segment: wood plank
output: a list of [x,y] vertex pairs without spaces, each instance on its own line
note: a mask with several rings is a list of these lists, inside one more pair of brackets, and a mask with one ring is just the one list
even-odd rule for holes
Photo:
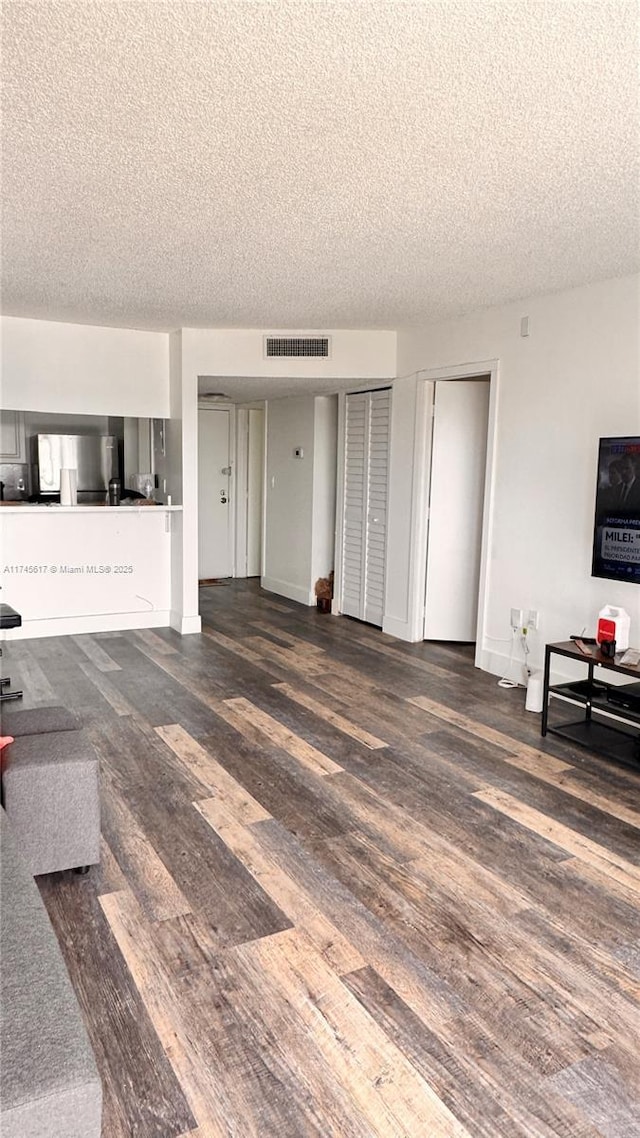
[[135,818],[119,794],[109,768],[103,764],[101,793],[102,825],[106,839],[140,904],[150,918],[160,921],[190,912],[191,906],[178,887],[152,844],[138,825]]
[[[326,866],[348,885],[361,902],[381,916],[412,948],[482,1016],[484,1027],[503,1032],[502,1009],[512,1003],[527,1011],[527,1061],[536,1063],[543,1075],[562,1068],[585,1055],[585,1042],[598,1026],[614,1032],[640,1033],[640,990],[637,979],[610,955],[574,936],[570,943],[540,916],[523,909],[516,913],[500,912],[480,900],[473,891],[460,890],[444,874],[441,883],[429,875],[422,885],[412,865],[385,867],[385,882],[381,885],[379,873],[354,836],[328,842],[335,852],[335,859]],[[559,1022],[555,1009],[562,999],[563,1017]],[[512,1031],[514,1053],[519,1045]]]
[[29,642],[29,652],[36,661],[48,679],[54,698],[46,701],[65,706],[76,714],[81,721],[86,722],[95,719],[101,719],[110,714],[109,706],[100,694],[97,699],[95,686],[87,679],[79,665],[79,659],[85,660],[84,654],[79,654],[68,637],[34,639]]
[[[559,1132],[556,1124],[559,1117],[576,1128],[572,1133],[580,1132],[578,1115],[553,1092],[536,1095],[535,1080],[510,1056],[510,1062],[505,1058],[510,1046],[505,1040],[505,1054],[500,1065],[488,1047],[481,1054],[473,1048],[471,1032],[468,1046],[460,1049],[451,1045],[450,1033],[444,1038],[430,1031],[373,969],[366,968],[344,977],[343,981],[422,1075],[451,1110],[479,1138],[529,1138],[533,1134],[546,1138],[556,1138]],[[514,1101],[513,1086],[518,1085],[519,1098]]]
[[298,885],[269,855],[262,847],[259,840],[259,828],[243,826],[229,812],[219,799],[208,799],[193,804],[231,850],[296,927],[303,931],[319,953],[338,974],[345,973],[363,966],[362,957],[337,927],[318,910],[307,892]]
[[162,968],[149,930],[132,894],[126,890],[101,897],[100,902],[107,921],[161,1043],[172,1066],[193,1115],[192,1123],[197,1122],[199,1138],[226,1138],[225,1111],[224,1099],[217,1075],[199,1061],[197,1053],[191,1044],[189,1024],[185,1022],[178,999]]
[[503,760],[539,777],[540,772],[555,775],[563,771],[571,769],[573,765],[517,740],[479,722],[462,713],[425,696],[420,695],[410,698],[406,701],[426,711],[432,716],[491,743],[506,753]]
[[164,863],[192,909],[209,929],[218,946],[232,945],[276,932],[288,927],[290,923],[286,916],[268,896],[190,803],[176,801],[170,805],[141,795],[131,802],[132,811],[149,839],[160,852]]
[[592,1121],[604,1138],[636,1138],[640,1132],[640,1098],[632,1098],[627,1087],[614,1068],[608,1065],[605,1052],[600,1055],[587,1058],[550,1078],[548,1084],[574,1104]]
[[115,712],[118,716],[137,716],[137,707],[131,702],[109,681],[108,677],[91,662],[78,659],[78,666],[100,694]]
[[210,792],[186,767],[174,761],[174,756],[147,721],[138,717],[115,717],[105,722],[91,723],[87,729],[87,733],[98,755],[101,767],[108,768],[116,788],[131,810],[138,799],[156,800],[170,806],[181,802],[187,804],[200,795],[206,797]]
[[172,1138],[193,1127],[195,1121],[156,1034],[144,1000],[123,961],[101,908],[106,899],[97,900],[90,877],[81,881],[73,876],[48,875],[37,880],[64,956],[66,965],[83,1013],[103,1084],[103,1133],[111,1138]]
[[225,699],[225,705],[252,724],[270,740],[300,762],[313,773],[322,776],[339,773],[342,768],[321,752],[278,722],[275,718],[267,714],[245,698]]
[[281,647],[263,637],[253,636],[245,638],[244,643],[261,658],[272,660],[281,665],[288,671],[292,671],[307,676],[315,676],[327,670],[328,664],[324,656],[314,655],[301,655],[298,651],[285,647]]
[[[178,720],[191,733],[196,736],[210,733],[215,727],[216,721],[209,708],[192,689],[187,677],[188,666],[182,663],[178,656],[160,654],[143,643],[137,641],[133,644],[127,641],[126,650],[118,648],[116,657],[122,668],[121,672],[111,674],[110,678],[113,684],[124,697],[135,706],[137,716],[148,721],[152,726],[167,725]],[[184,673],[186,682],[176,684],[171,672]]]
[[288,614],[294,611],[291,606],[288,606],[280,602],[276,602],[263,596],[262,601],[263,607],[279,613],[286,613]]
[[328,778],[319,778],[305,766],[271,743],[255,726],[223,704],[220,714],[223,721],[220,729],[215,735],[202,740],[204,745],[214,750],[219,760],[234,778],[242,784],[263,806],[269,813],[294,833],[311,842],[344,832],[350,825],[349,811]]
[[150,629],[137,629],[134,633],[135,637],[147,646],[156,652],[162,655],[172,655],[176,654],[176,649],[159,635]]
[[303,1133],[318,1138],[325,1133],[313,1120],[318,1110],[293,1079],[272,1043],[259,1028],[259,1017],[270,1013],[270,1003],[262,983],[239,1000],[239,976],[229,965],[229,955],[218,958],[211,966],[192,971],[177,984],[157,947],[153,926],[148,925],[129,892],[104,897],[103,903],[108,920],[182,1086],[198,1126],[198,1138],[227,1138],[230,1131],[249,1138],[262,1138],[265,1133],[294,1138]]
[[106,672],[119,671],[120,667],[106,651],[89,635],[74,635],[70,637],[73,642],[100,672]]
[[326,871],[318,861],[275,822],[260,823],[259,841],[277,865],[285,870],[313,900],[318,910],[334,922],[367,962],[385,979],[424,1022],[437,1029],[464,1006],[449,986],[445,983],[381,920],[356,899],[351,890]]
[[311,638],[305,639],[295,635],[271,622],[251,620],[251,627],[259,630],[277,638],[284,644],[298,650],[299,654],[324,655],[325,649],[314,643]]
[[452,670],[422,658],[416,657],[386,642],[388,638],[383,635],[374,636],[370,633],[361,630],[357,637],[360,644],[365,650],[381,655],[400,664],[433,677],[449,681],[458,679],[458,674]]
[[208,749],[194,740],[180,725],[175,724],[156,728],[156,732],[193,775],[224,804],[231,817],[242,823],[248,824],[270,818],[267,810],[242,787],[213,756]]
[[93,871],[93,882],[98,896],[106,893],[118,891],[127,887],[127,881],[103,833],[102,832],[100,844],[100,863]]
[[519,802],[513,796],[491,789],[475,792],[474,796],[516,821],[521,825],[541,835],[561,848],[600,869],[633,891],[640,893],[640,867],[633,865],[610,850],[549,817]]
[[386,748],[388,744],[384,741],[371,734],[336,712],[328,705],[310,696],[286,683],[277,683],[272,686],[293,701],[306,708],[345,734],[373,750]]
[[234,950],[242,960],[267,974],[272,985],[302,1020],[315,1046],[337,1076],[369,1123],[372,1135],[407,1134],[428,1134],[433,1138],[468,1138],[468,1132],[415,1069],[320,957],[295,929]]
[[253,649],[248,647],[244,644],[210,627],[203,627],[203,635],[228,651],[252,663],[262,665],[262,658],[260,654]]
[[[18,665],[20,679],[18,683],[14,668],[12,683],[13,688],[23,689],[29,705],[33,706],[44,705],[55,705],[57,700],[56,692],[49,680],[45,671],[29,649],[27,644],[20,644],[21,652]],[[10,667],[9,652],[13,659],[17,644],[12,642],[8,650],[4,648],[3,660],[5,667],[2,674],[6,676],[6,671]],[[27,706],[23,698],[22,703]]]
[[574,766],[508,736],[469,717],[423,696],[411,697],[408,702],[425,710],[431,715],[452,724],[466,732],[486,740],[498,747],[502,754],[503,761],[531,774],[540,779],[634,827],[640,827],[640,812],[617,802],[609,796],[574,781]]

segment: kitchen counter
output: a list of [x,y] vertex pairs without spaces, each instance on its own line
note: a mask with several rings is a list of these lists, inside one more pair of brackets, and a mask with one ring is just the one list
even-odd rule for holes
[[1,633],[4,640],[167,626],[171,623],[172,570],[172,540],[181,540],[182,506],[155,505],[110,507],[98,503],[74,506],[15,503],[0,508],[0,579],[3,600],[22,614],[22,628]]
[[75,513],[79,511],[97,513],[117,512],[122,513],[141,513],[178,512],[182,511],[182,505],[170,505],[156,504],[152,506],[125,506],[111,507],[105,504],[96,503],[86,504],[79,504],[75,506],[64,506],[57,503],[46,504],[23,502],[10,502],[6,501],[0,504],[2,508],[2,514],[21,513],[27,512],[48,514],[57,513]]

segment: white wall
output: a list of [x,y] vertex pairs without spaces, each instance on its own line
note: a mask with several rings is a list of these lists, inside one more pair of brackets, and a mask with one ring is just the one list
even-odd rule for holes
[[[483,666],[499,673],[509,648],[499,638],[508,637],[510,606],[539,609],[542,625],[533,640],[533,660],[540,663],[543,644],[593,627],[598,610],[607,602],[625,607],[632,614],[632,641],[640,644],[640,591],[636,585],[601,580],[590,577],[598,437],[640,433],[640,342],[638,334],[640,279],[636,275],[473,313],[460,319],[398,332],[398,380],[394,383],[391,470],[393,505],[389,529],[388,608],[395,634],[414,639],[416,615],[410,581],[420,567],[412,563],[412,504],[416,494],[414,450],[422,442],[415,435],[420,370],[467,366],[472,373],[482,361],[498,360],[497,444],[493,499],[493,527],[489,569]],[[520,317],[530,316],[530,337],[520,337]]]
[[[334,550],[338,397],[306,396],[272,400],[266,406],[266,429],[265,541],[262,584],[267,589],[309,606],[315,603],[314,585],[317,578],[325,575],[333,568]],[[294,457],[294,449],[303,447],[303,458]]]
[[169,411],[169,365],[168,334],[62,323],[3,316],[1,323],[1,402],[3,407],[19,410],[80,413],[102,415],[167,417]]
[[[262,584],[264,588],[305,604],[313,604],[312,581],[312,537],[314,466],[314,419],[315,401],[313,396],[301,396],[268,401],[266,409],[265,541]],[[303,447],[303,458],[295,458],[295,447]]]
[[336,490],[337,457],[338,396],[327,396],[315,398],[312,544],[311,567],[311,577],[313,585],[318,578],[327,576],[334,569],[335,551]]
[[274,377],[293,376],[305,378],[386,378],[394,375],[396,367],[396,333],[391,331],[357,330],[306,331],[300,330],[270,330],[268,335],[285,336],[316,335],[331,335],[331,358],[264,358],[264,329],[183,329],[183,337],[197,374],[224,376]]

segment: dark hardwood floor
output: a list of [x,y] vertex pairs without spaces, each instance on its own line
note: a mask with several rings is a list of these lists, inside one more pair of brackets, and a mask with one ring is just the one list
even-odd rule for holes
[[201,590],[204,633],[182,639],[168,629],[17,642],[10,647],[12,677],[26,689],[25,704],[62,702],[80,716],[101,756],[104,860],[86,879],[69,874],[40,878],[40,886],[84,1012],[105,1085],[104,1138],[387,1138],[629,1138],[640,1135],[640,775],[539,736],[539,718],[523,711],[523,692],[500,690],[494,678],[475,670],[469,647],[403,644],[355,622],[321,615],[241,582]]

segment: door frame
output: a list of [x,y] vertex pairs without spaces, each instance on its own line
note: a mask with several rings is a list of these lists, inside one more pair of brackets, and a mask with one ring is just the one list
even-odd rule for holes
[[198,420],[201,412],[222,410],[229,413],[229,464],[231,468],[231,473],[229,477],[229,492],[228,537],[230,558],[231,578],[235,578],[236,574],[236,405],[231,402],[216,401],[216,402],[198,400],[197,408]]
[[415,482],[412,518],[411,561],[416,570],[414,577],[414,587],[410,602],[411,626],[416,640],[424,640],[428,535],[427,513],[429,501],[431,458],[431,432],[433,399],[428,398],[428,385],[438,381],[489,378],[489,407],[484,489],[475,662],[476,667],[482,667],[489,591],[490,551],[493,532],[499,387],[499,359],[493,359],[476,363],[429,369],[417,372]]

